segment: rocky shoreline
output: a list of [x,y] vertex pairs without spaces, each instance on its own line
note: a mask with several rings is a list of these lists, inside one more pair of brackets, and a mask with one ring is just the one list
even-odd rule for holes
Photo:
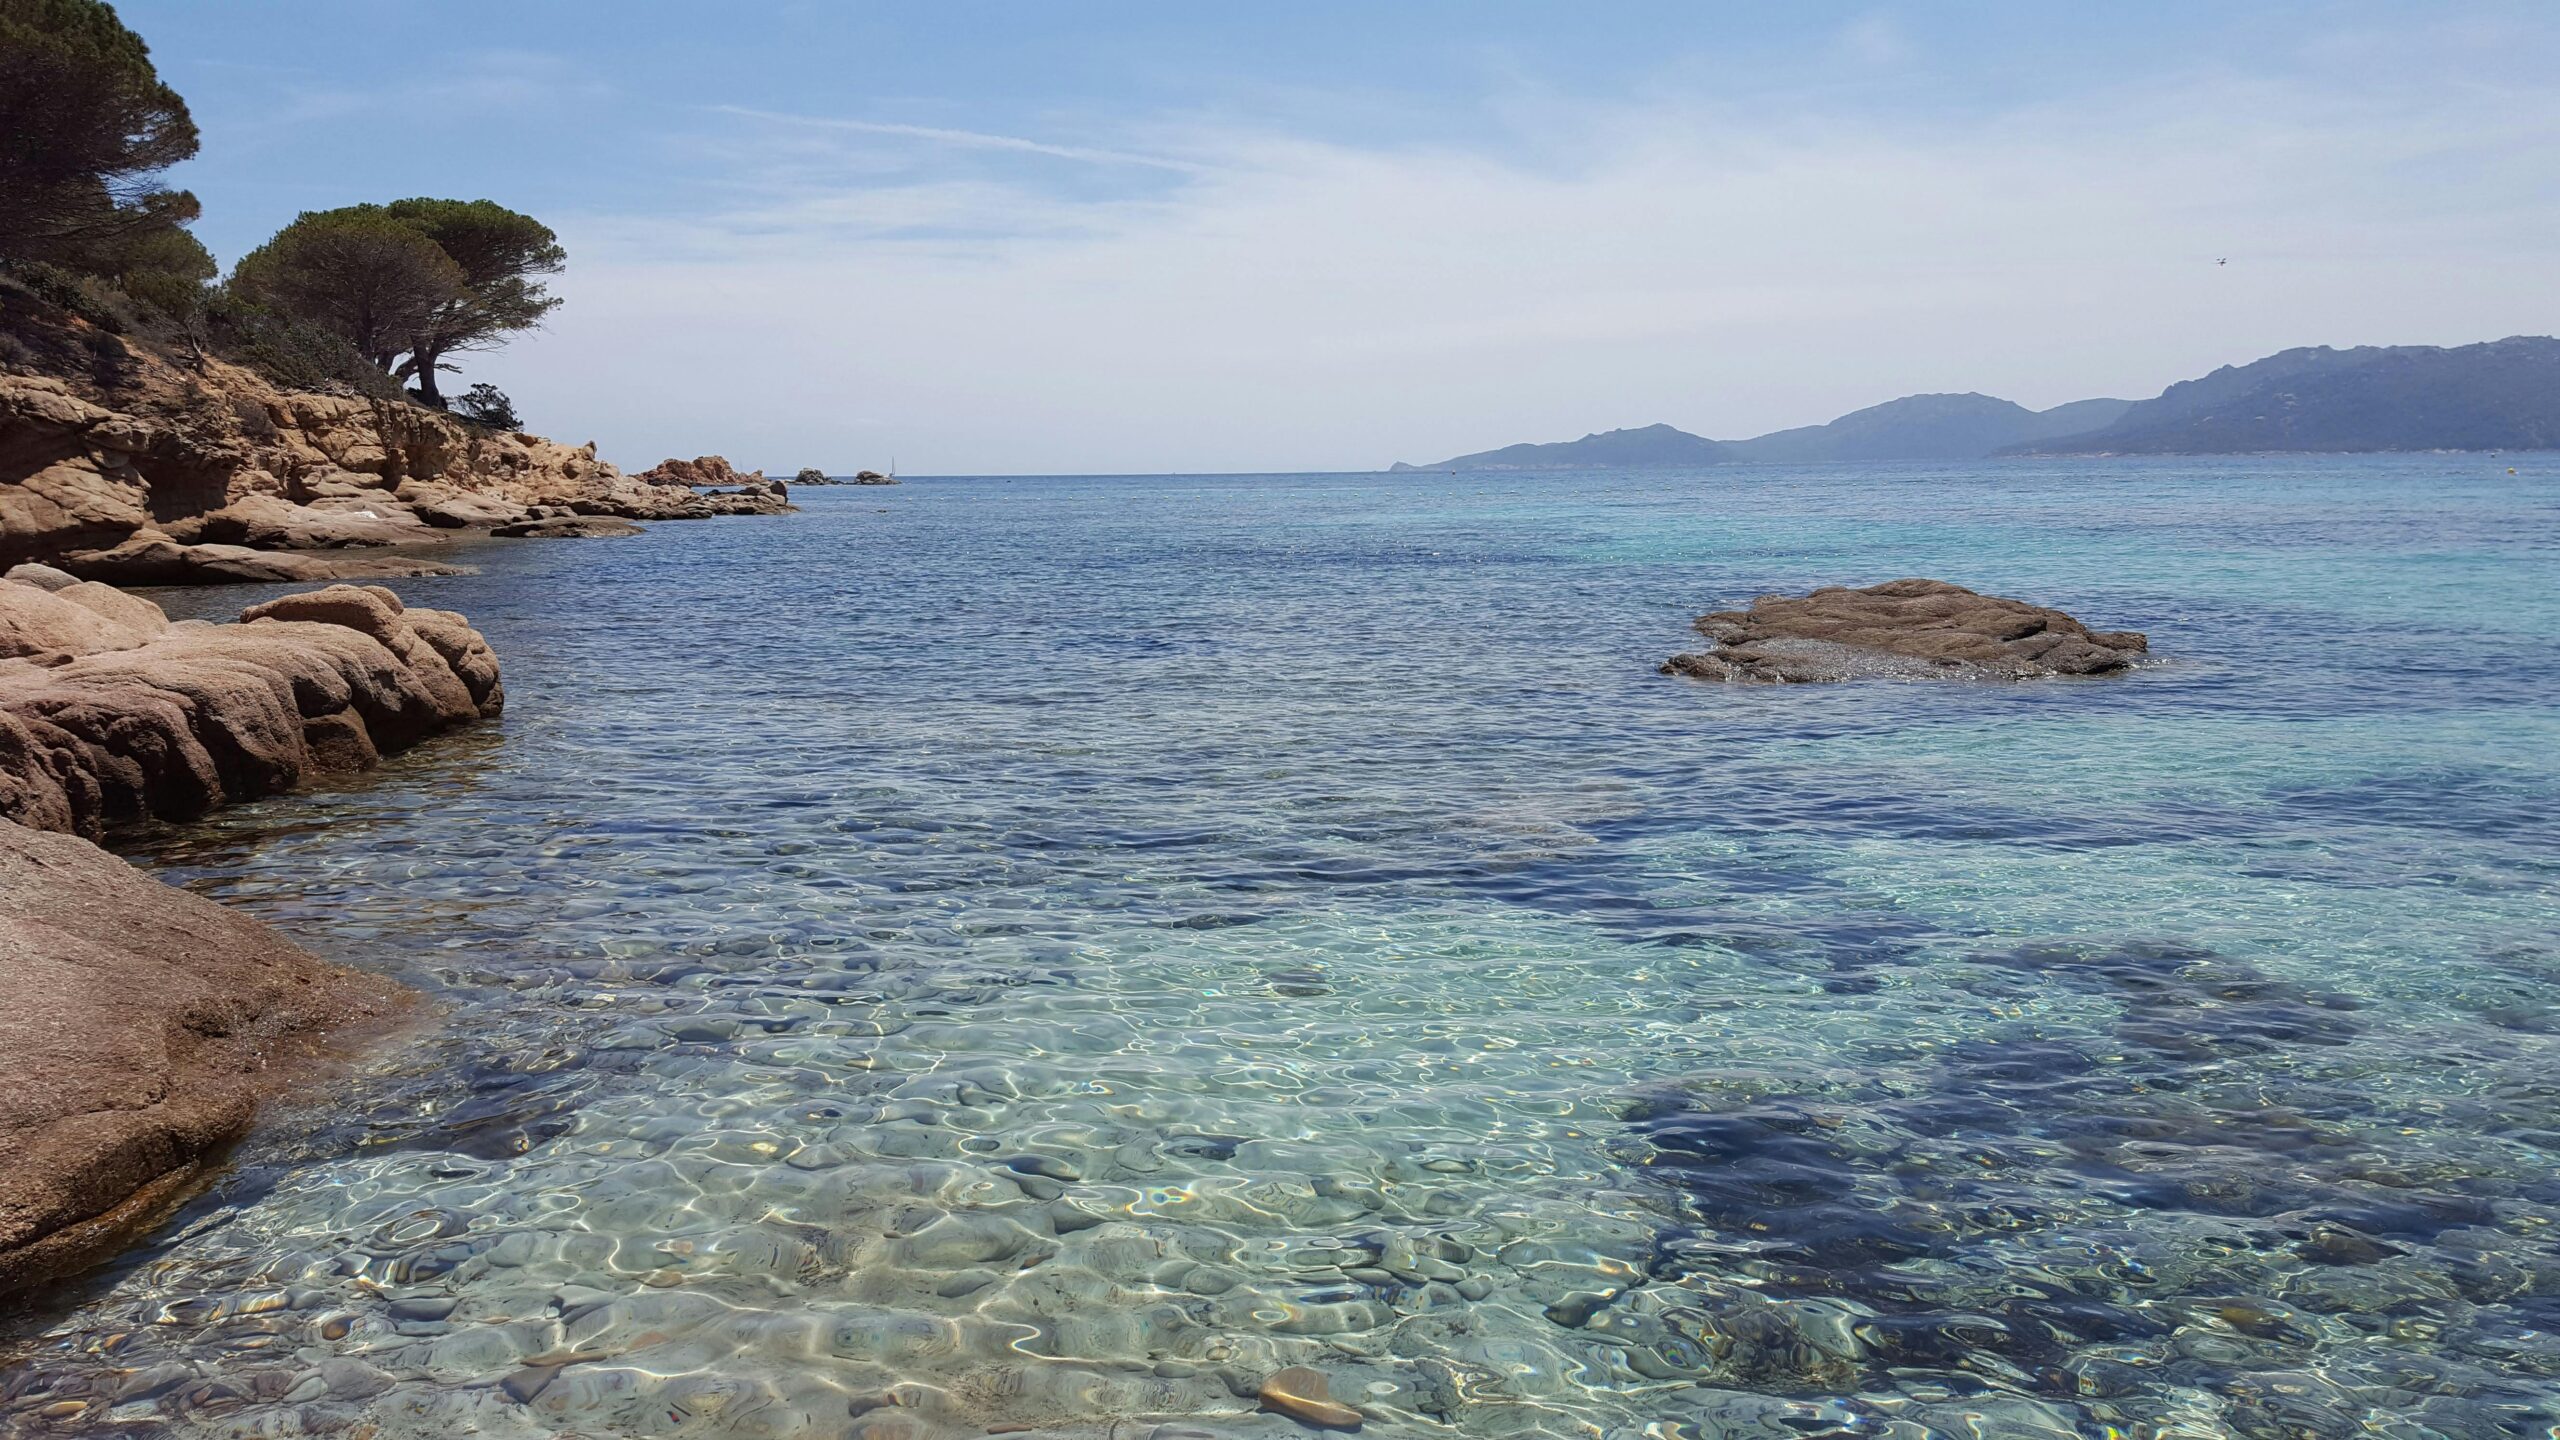
[[[111,382],[0,371],[0,567],[38,560],[79,578],[123,585],[287,582],[457,573],[432,551],[471,536],[554,538],[636,533],[628,524],[791,511],[786,485],[755,473],[740,475],[717,457],[668,464],[708,469],[734,486],[706,489],[626,474],[598,457],[593,443],[571,447],[529,433],[494,431],[424,406],[352,394],[282,389],[248,369],[205,356],[186,365],[153,351],[121,346]],[[621,527],[567,523],[583,519],[625,521]]]
[[149,600],[31,564],[0,580],[0,1054],[10,1057],[0,1106],[0,1292],[40,1283],[110,1254],[187,1194],[249,1125],[257,1099],[289,1078],[288,1061],[312,1057],[328,1033],[396,1010],[401,992],[387,982],[327,965],[253,920],[159,883],[90,842],[125,823],[192,819],[221,804],[291,789],[320,774],[364,769],[431,736],[499,714],[505,699],[498,663],[481,635],[456,613],[411,607],[381,587],[335,586],[250,607],[234,625],[171,621]]
[[36,567],[21,567],[0,583],[0,818],[38,829],[96,836],[133,821],[193,819],[222,804],[291,789],[321,772],[365,769],[431,735],[498,714],[505,700],[497,663],[481,635],[455,612],[407,607],[388,589],[340,585],[251,607],[236,625],[170,621],[148,600]]
[[51,317],[45,352],[89,362],[0,369],[0,852],[0,1197],[0,1292],[25,1288],[93,1264],[145,1230],[212,1173],[255,1111],[335,1031],[397,1010],[398,986],[328,965],[251,919],[161,884],[91,843],[135,822],[191,820],[220,805],[293,789],[324,773],[362,770],[431,736],[500,714],[505,690],[488,644],[458,613],[409,605],[381,586],[338,584],[247,608],[235,624],[177,621],[124,586],[336,581],[461,573],[438,553],[460,538],[593,538],[639,534],[640,523],[791,512],[787,486],[709,455],[630,476],[598,457],[595,445],[571,446],[345,387],[293,390],[244,365],[142,345],[69,315]]

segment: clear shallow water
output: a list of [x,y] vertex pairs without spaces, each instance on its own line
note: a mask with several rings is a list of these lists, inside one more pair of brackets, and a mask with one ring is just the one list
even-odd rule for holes
[[[1249,1395],[1279,1365],[1312,1364],[1382,1432],[1476,1436],[2542,1436],[2560,1432],[2560,777],[2560,486],[2475,456],[1611,476],[982,480],[804,492],[801,516],[661,526],[639,540],[486,547],[485,573],[410,590],[475,618],[508,666],[508,719],[337,791],[267,802],[134,845],[170,875],[434,993],[443,1022],[356,1066],[327,1106],[277,1117],[171,1233],[19,1329],[0,1391],[0,1433],[940,1437],[1028,1429],[1113,1440],[1300,1433]],[[2119,680],[1999,687],[1710,688],[1653,675],[1694,614],[1774,588],[1939,575],[2149,632],[2164,663]],[[179,597],[228,614],[261,592]]]

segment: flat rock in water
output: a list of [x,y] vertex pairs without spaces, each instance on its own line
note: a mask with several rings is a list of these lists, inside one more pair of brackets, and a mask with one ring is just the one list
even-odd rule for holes
[[616,538],[642,534],[644,528],[625,520],[603,516],[574,515],[520,521],[496,526],[490,532],[494,537],[550,539],[577,538]]
[[1331,1400],[1326,1376],[1308,1367],[1294,1366],[1282,1369],[1264,1380],[1257,1393],[1263,1407],[1315,1428],[1345,1430],[1359,1429],[1364,1418],[1358,1410]]
[[1764,595],[1743,611],[1722,611],[1700,616],[1694,626],[1717,645],[1712,651],[1677,655],[1660,667],[1663,673],[1727,682],[1784,683],[1879,678],[1986,680],[2105,674],[2125,670],[2148,651],[2145,635],[2129,631],[2099,632],[2057,609],[1975,592],[1940,580],[1904,579],[1861,589],[1828,586],[1801,597]]

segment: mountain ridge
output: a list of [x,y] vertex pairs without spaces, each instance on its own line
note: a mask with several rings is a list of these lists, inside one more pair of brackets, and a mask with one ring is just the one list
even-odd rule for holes
[[2466,346],[2299,347],[2174,383],[2149,400],[2089,399],[2038,411],[1979,392],[1915,394],[1856,410],[1824,424],[1790,428],[1742,440],[1717,441],[1663,424],[1590,433],[1575,441],[1515,444],[1420,466],[1397,462],[1390,472],[1663,468],[1741,463],[1842,463],[1979,459],[2037,455],[2560,449],[2560,339],[2515,336]]
[[2425,450],[2494,451],[2560,448],[2560,338],[2521,335],[2463,346],[2299,347],[2170,386],[2154,399],[2137,403],[2112,424],[2096,431],[2010,447],[2001,454],[2370,453]]

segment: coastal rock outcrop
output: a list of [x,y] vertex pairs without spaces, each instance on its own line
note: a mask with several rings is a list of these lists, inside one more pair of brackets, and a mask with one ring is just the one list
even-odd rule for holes
[[1861,589],[1828,586],[1801,597],[1763,595],[1745,611],[1720,611],[1698,617],[1694,628],[1717,644],[1711,652],[1676,655],[1661,667],[1662,673],[1729,682],[1791,683],[1868,677],[1994,679],[2103,674],[2126,670],[2147,652],[2146,636],[2132,631],[2098,632],[2060,611],[1928,579],[1903,579]]
[[180,1200],[247,1126],[259,1095],[282,1074],[281,1062],[310,1053],[320,1032],[394,1009],[396,987],[327,965],[255,920],[156,881],[87,841],[0,821],[0,1050],[7,1084],[0,1087],[0,1294],[80,1268],[115,1249]]
[[[207,356],[179,360],[66,319],[86,349],[118,352],[97,374],[36,374],[0,369],[0,568],[38,560],[85,579],[132,585],[331,580],[456,573],[456,566],[417,554],[464,535],[564,512],[644,521],[790,511],[785,488],[757,473],[739,474],[716,456],[680,463],[697,479],[655,484],[599,460],[594,444],[570,447],[528,433],[497,431],[397,399],[282,389],[256,371]],[[725,493],[693,493],[695,484],[734,486]]]
[[0,582],[0,818],[35,828],[97,836],[112,826],[147,818],[186,820],[230,801],[291,789],[318,772],[364,768],[433,734],[500,713],[505,699],[497,661],[482,637],[454,612],[408,608],[386,588],[339,585],[251,607],[235,625],[169,621],[152,603],[96,583],[51,586],[49,575],[14,573]]
[[763,482],[766,478],[762,471],[738,472],[724,456],[707,455],[688,460],[671,457],[633,477],[648,484],[687,487],[710,487],[735,486]]

